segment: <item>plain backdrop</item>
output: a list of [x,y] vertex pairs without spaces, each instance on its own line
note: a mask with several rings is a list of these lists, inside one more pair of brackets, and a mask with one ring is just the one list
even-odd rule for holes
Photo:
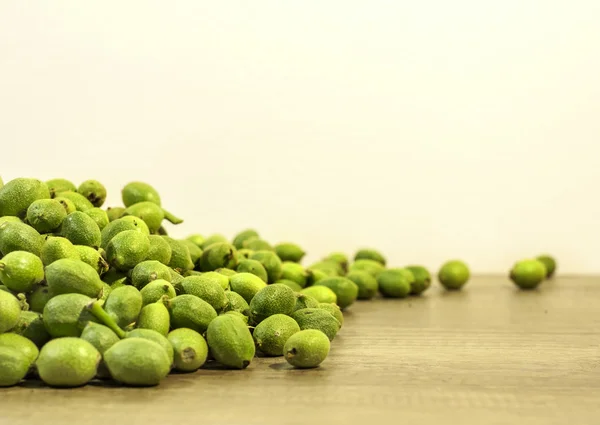
[[66,177],[77,183],[89,178],[100,179],[110,191],[108,205],[120,204],[120,187],[132,179],[150,182],[161,192],[164,206],[186,219],[180,227],[168,227],[173,235],[222,233],[230,237],[243,228],[256,227],[270,242],[296,241],[309,251],[308,262],[336,249],[351,253],[360,246],[378,247],[395,266],[419,262],[435,269],[446,259],[464,258],[476,273],[505,273],[515,260],[544,252],[555,254],[564,273],[600,273],[600,2],[596,0],[564,1],[541,0],[317,1],[8,1],[0,3],[0,175],[6,180],[23,175],[40,178]]

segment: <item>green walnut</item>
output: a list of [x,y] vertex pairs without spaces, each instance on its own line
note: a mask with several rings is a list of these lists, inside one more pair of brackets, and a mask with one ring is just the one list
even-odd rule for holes
[[413,275],[408,269],[398,268],[394,268],[392,269],[388,269],[381,272],[377,275],[377,279],[379,290],[384,297],[395,298],[403,298],[409,295],[413,283],[415,279]]
[[207,341],[211,354],[216,361],[225,366],[236,369],[243,369],[249,366],[255,354],[255,344],[252,336],[246,324],[243,320],[233,315],[227,314],[216,317],[210,323],[207,330]]
[[547,254],[543,254],[535,258],[539,261],[543,263],[546,268],[547,272],[546,276],[548,279],[553,277],[555,273],[557,265],[556,260],[551,256]]
[[315,329],[306,329],[292,335],[286,342],[284,346],[283,353],[286,361],[296,368],[312,368],[317,367],[325,360],[329,353],[330,347],[330,341],[324,333]]
[[379,263],[384,266],[386,265],[386,260],[384,256],[378,251],[374,249],[361,249],[355,254],[354,261],[359,260],[366,259],[375,261]]
[[57,230],[67,215],[67,213],[63,205],[58,201],[54,199],[41,199],[35,201],[28,207],[27,212],[26,219],[29,224],[40,233],[48,233]]
[[101,207],[104,203],[106,199],[107,195],[107,191],[104,185],[96,180],[87,180],[80,184],[77,190],[78,193],[83,196],[95,207]]
[[96,348],[88,342],[80,338],[68,337],[55,339],[45,344],[40,353],[36,363],[38,373],[43,382],[50,386],[57,387],[78,387],[86,384],[96,375],[97,369],[102,357]]
[[294,334],[300,331],[298,323],[292,318],[283,314],[274,314],[264,320],[254,328],[253,337],[257,348],[264,354],[268,356],[283,356],[283,348],[287,340]]
[[331,277],[319,281],[315,285],[325,286],[331,289],[336,295],[337,299],[337,303],[342,310],[348,307],[356,301],[358,294],[358,287],[352,280],[342,277]]
[[378,283],[376,278],[371,274],[365,271],[355,270],[357,271],[352,271],[345,276],[355,283],[358,287],[358,299],[364,299],[366,300],[371,299],[377,294],[378,288]]
[[287,261],[292,262],[299,263],[306,254],[304,250],[299,246],[295,244],[286,242],[275,245],[275,252],[283,262]]
[[0,217],[5,216],[16,216],[20,218],[25,218],[29,206],[38,199],[50,199],[50,193],[46,184],[40,180],[29,178],[16,178],[6,183],[0,190]]
[[510,274],[510,278],[514,284],[520,288],[520,289],[529,290],[535,289],[545,279],[547,274],[547,270],[545,266],[541,261],[534,259],[525,259],[527,260],[522,260],[516,263],[511,270]]
[[457,260],[453,260],[445,263],[440,269],[438,273],[438,280],[443,287],[448,290],[460,290],[468,281],[470,277],[470,272],[468,267],[464,262]]
[[40,258],[34,254],[24,251],[13,251],[0,259],[0,282],[9,289],[15,292],[26,293],[32,291],[36,285],[42,282],[44,278],[44,267]]

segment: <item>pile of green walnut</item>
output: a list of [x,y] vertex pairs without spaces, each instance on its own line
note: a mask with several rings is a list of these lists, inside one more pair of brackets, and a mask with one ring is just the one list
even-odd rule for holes
[[[207,237],[195,234],[183,240],[169,237],[163,225],[164,219],[176,225],[183,221],[162,207],[159,193],[147,183],[131,182],[122,189],[123,207],[103,208],[107,189],[98,181],[87,180],[78,187],[64,178],[44,182],[30,178],[16,178],[0,188],[0,386],[12,386],[27,378],[38,378],[52,387],[74,387],[84,385],[92,379],[111,379],[132,387],[156,385],[172,371],[193,372],[211,360],[231,369],[244,369],[252,362],[257,350],[266,356],[281,356],[296,368],[318,367],[329,354],[330,344],[344,323],[342,311],[359,299],[370,300],[379,293],[385,297],[400,298],[423,293],[431,284],[430,272],[420,265],[388,269],[383,254],[371,249],[359,250],[351,263],[344,253],[333,253],[305,268],[300,263],[306,253],[294,243],[269,244],[255,230],[244,230],[231,241],[218,234]],[[437,278],[446,289],[458,290],[469,280],[469,269],[461,261],[450,261],[441,267]],[[530,266],[515,266],[515,280],[529,282]]]

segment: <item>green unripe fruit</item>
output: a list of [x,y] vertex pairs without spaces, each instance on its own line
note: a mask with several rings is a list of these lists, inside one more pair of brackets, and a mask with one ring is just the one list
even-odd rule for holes
[[343,276],[345,272],[342,266],[338,263],[334,262],[330,260],[325,260],[315,263],[308,267],[308,270],[312,273],[318,271],[325,274],[328,277]]
[[355,254],[354,261],[364,259],[372,260],[377,262],[384,266],[386,265],[386,260],[384,256],[378,251],[373,249],[361,249]]
[[266,355],[271,356],[279,356],[283,355],[283,348],[287,340],[294,334],[300,331],[300,327],[296,321],[290,317],[282,314],[275,314],[262,321],[254,330],[253,337],[257,348]]
[[60,259],[65,258],[75,260],[80,260],[80,256],[79,252],[72,243],[72,242],[63,237],[48,236],[42,246],[40,256],[43,264],[47,266]]
[[228,300],[228,304],[225,309],[226,312],[233,311],[241,313],[245,316],[249,316],[250,312],[249,305],[243,297],[237,293],[232,291],[226,291],[225,293]]
[[60,231],[61,236],[65,237],[75,245],[82,245],[96,248],[100,246],[101,242],[101,232],[95,221],[88,215],[80,211],[77,211],[70,214],[63,220]]
[[22,221],[20,218],[13,216],[2,216],[4,217],[0,217],[0,225],[4,223],[5,222],[11,222],[22,223]]
[[262,264],[266,271],[268,276],[268,283],[274,283],[281,278],[282,270],[282,263],[278,256],[272,251],[261,250],[253,253],[250,259],[259,261]]
[[337,303],[337,296],[333,290],[326,286],[316,285],[318,286],[313,286],[306,288],[301,291],[301,294],[307,295],[315,299],[320,303]]
[[238,259],[241,263],[241,260],[246,260],[250,258],[250,257],[254,252],[255,251],[245,248],[241,248],[243,249],[238,249]]
[[237,311],[226,311],[220,314],[226,314],[233,315],[239,318],[247,325],[248,325],[249,320],[248,316],[245,315]]
[[30,252],[40,257],[42,247],[44,243],[44,238],[32,227],[24,223],[6,221],[0,225],[0,252],[2,255],[6,255],[14,251],[25,251]]
[[139,314],[142,308],[142,296],[138,290],[132,286],[123,286],[112,290],[109,295],[104,306],[104,309],[112,319],[116,322],[119,327],[124,328],[137,320]]
[[[174,288],[180,288],[180,284],[184,277],[183,276],[172,269],[170,269],[171,278],[170,281]],[[178,290],[179,289],[176,289],[176,293]]]
[[239,233],[234,237],[233,242],[232,242],[236,249],[243,249],[244,247],[244,242],[247,240],[252,239],[260,237],[259,236],[258,232],[253,229],[248,229]]
[[40,199],[50,199],[50,194],[47,185],[39,180],[30,178],[17,178],[10,181],[0,188],[0,216],[16,216],[20,218],[25,218],[28,207],[34,202]]
[[100,276],[109,270],[109,266],[102,254],[103,252],[102,248],[95,249],[95,248],[88,246],[78,245],[74,246],[78,253],[81,261],[91,266]]
[[152,202],[146,202],[135,203],[124,210],[123,215],[129,215],[138,217],[146,223],[151,233],[156,233],[160,227],[164,218],[164,213],[162,208],[158,205]]
[[[295,305],[294,310],[295,311],[307,308],[317,308],[319,304],[319,301],[312,297],[311,296],[299,293],[300,294],[296,294],[297,296]],[[328,289],[330,288],[325,288]]]
[[32,341],[25,337],[21,335],[14,333],[4,333],[0,335],[0,347],[9,347],[15,349],[25,356],[29,364],[33,364],[37,358],[39,354],[38,348]]
[[145,259],[149,250],[149,240],[148,236],[135,230],[128,230],[119,233],[112,238],[106,249],[106,254],[110,265],[120,270],[127,270],[132,268]]
[[342,310],[355,302],[358,295],[358,286],[352,281],[346,278],[340,277],[329,277],[331,278],[323,279],[315,284],[328,287],[337,295],[337,303]]
[[307,269],[308,275],[307,282],[307,286],[311,286],[316,284],[317,282],[326,278],[330,277],[328,274],[321,270],[315,269]]
[[122,207],[108,207],[106,211],[109,222],[112,222],[122,217],[124,212],[126,208]]
[[158,302],[148,304],[143,307],[139,315],[137,322],[137,327],[143,329],[150,329],[166,336],[170,328],[170,316],[168,310],[161,300]]
[[408,269],[396,268],[394,269],[387,269],[378,274],[377,279],[379,290],[384,297],[397,298],[404,298],[410,293],[411,287],[415,279],[411,272]]
[[118,342],[106,351],[104,355],[104,360],[109,371],[113,379],[124,384],[134,386],[151,386],[158,385],[169,373],[171,366],[168,356],[164,348],[154,341],[142,338],[127,338]]
[[157,205],[161,206],[161,198],[157,191],[149,184],[141,182],[133,182],[126,184],[121,193],[123,204],[127,207],[142,202],[151,202]]
[[249,273],[253,274],[257,276],[266,283],[268,280],[268,276],[266,271],[264,267],[260,262],[256,260],[246,259],[239,261],[236,271],[239,273]]
[[93,267],[81,261],[64,258],[56,261],[46,267],[46,282],[51,292],[56,295],[71,293],[77,293],[85,295],[92,298],[97,297],[102,289],[102,282]]
[[327,336],[321,331],[313,329],[306,329],[292,335],[285,344],[283,352],[285,359],[293,366],[299,368],[313,368],[319,366],[326,358],[329,353],[330,347],[330,342]]
[[445,262],[438,272],[438,280],[443,287],[448,290],[459,290],[467,283],[470,277],[470,272],[467,266],[464,262],[456,260]]
[[[143,202],[150,202],[160,206],[161,204],[161,200],[157,191],[149,184],[141,182],[130,182],[122,190],[122,199],[125,206],[128,207]],[[178,224],[184,221],[174,216],[163,208],[164,215],[167,220],[174,224]]]
[[[97,323],[89,322],[83,330],[81,335],[81,339],[85,340],[95,347],[103,357],[106,351],[120,340],[118,336],[108,327]],[[110,378],[110,374],[103,360],[101,361],[97,369],[97,376],[101,378]]]
[[41,379],[48,385],[56,387],[75,387],[84,385],[94,378],[99,364],[101,360],[101,355],[92,344],[80,338],[67,337],[55,339],[49,342],[43,347],[36,363],[37,369]]
[[4,346],[0,348],[0,387],[9,387],[18,384],[27,374],[32,363],[27,359],[25,355],[15,348]]
[[376,278],[371,274],[365,271],[352,271],[345,276],[353,282],[358,286],[358,299],[371,299],[377,294],[378,288],[378,283]]
[[259,238],[251,238],[244,241],[243,246],[244,249],[249,249],[255,251],[265,250],[270,251],[274,251],[274,249],[271,244],[266,241]]
[[301,329],[316,329],[321,331],[328,337],[330,341],[334,339],[341,326],[337,319],[336,319],[327,311],[318,307],[316,308],[308,308],[295,311],[291,316],[298,324]]
[[57,178],[46,181],[46,184],[49,190],[51,197],[53,198],[59,193],[69,191],[75,192],[77,189],[75,185],[71,181],[61,178]]
[[226,268],[220,268],[216,270],[215,271],[215,272],[227,277],[230,277],[237,274],[238,273],[234,270]]
[[217,317],[210,322],[207,331],[207,340],[210,351],[214,359],[221,364],[227,367],[238,369],[245,369],[251,362],[255,353],[255,345],[251,334],[246,324],[239,318],[229,314],[225,314]]
[[173,365],[173,359],[174,355],[173,348],[166,336],[154,330],[150,329],[135,329],[127,333],[126,338],[140,338],[148,340],[155,342],[161,346],[165,351],[169,359],[169,365]]
[[299,263],[305,255],[305,251],[297,245],[292,243],[281,243],[276,245],[275,245],[274,249],[279,258],[284,262],[292,262]]
[[117,283],[128,284],[129,280],[126,272],[120,271],[114,268],[109,268],[109,270],[102,276],[102,280],[112,286],[113,284]]
[[71,201],[75,207],[77,211],[83,212],[88,210],[94,208],[94,207],[90,201],[79,193],[71,191],[65,191],[67,192],[62,192],[58,194],[57,198],[65,198]]
[[386,269],[380,262],[374,260],[368,259],[358,259],[350,266],[349,270],[350,272],[357,271],[363,271],[368,273],[375,277],[377,277],[379,273]]
[[184,278],[180,284],[184,294],[188,294],[196,296],[207,302],[218,312],[222,311],[226,306],[228,301],[224,290],[221,285],[210,278],[206,279],[202,274],[197,276],[189,276]]
[[265,287],[256,293],[249,303],[250,311],[250,317],[253,324],[257,324],[268,317],[274,314],[281,314],[290,315],[294,310],[296,303],[296,293],[290,288],[284,285],[278,284],[273,284]]
[[406,267],[413,275],[415,279],[411,286],[410,295],[419,295],[429,288],[431,284],[431,276],[429,272],[425,267],[417,265],[409,266]]
[[182,272],[188,270],[192,270],[194,267],[188,247],[184,243],[180,241],[167,236],[161,236],[169,245],[171,249],[171,255],[170,260],[168,266],[177,271]]
[[184,239],[179,241],[186,245],[189,251],[191,260],[193,264],[197,264],[198,261],[202,255],[203,250],[199,248],[199,247],[189,240]]
[[189,236],[185,239],[193,243],[198,247],[201,248],[202,245],[205,239],[204,236],[203,236],[199,234],[194,234]]
[[547,255],[541,255],[535,258],[539,261],[543,263],[546,268],[547,273],[545,277],[549,278],[553,277],[554,273],[555,273],[557,264],[556,265],[556,261],[552,256],[545,254]]
[[176,297],[165,302],[170,314],[171,326],[173,329],[182,328],[188,328],[196,331],[202,334],[207,331],[208,325],[218,316],[213,307],[205,301],[193,295],[185,294]]
[[44,278],[44,267],[40,258],[34,254],[24,251],[13,251],[0,259],[0,281],[9,289],[16,292],[27,293],[34,289],[34,286],[40,283]]
[[103,205],[106,199],[107,195],[107,191],[105,187],[99,182],[95,180],[86,180],[78,187],[77,192],[86,198],[95,207],[99,207]]
[[47,286],[39,286],[32,291],[29,295],[27,300],[29,305],[29,309],[34,312],[42,313],[45,306],[49,299],[53,298],[53,295]]
[[220,268],[234,268],[237,264],[237,252],[234,246],[228,243],[223,242],[221,243],[215,243],[207,247],[202,254],[199,261],[199,266],[202,271],[213,271]]
[[102,354],[120,340],[119,338],[109,327],[93,322],[89,322],[82,331],[80,338],[90,343]]
[[106,212],[99,208],[93,208],[85,211],[84,213],[94,220],[101,232],[109,223],[109,218]]
[[59,196],[54,198],[53,199],[60,203],[65,210],[65,211],[67,215],[73,212],[77,211],[77,209],[75,205],[71,200],[64,197]]
[[170,268],[156,260],[147,260],[139,263],[134,267],[131,276],[132,283],[136,288],[141,289],[154,280],[161,279],[169,281],[171,280]]
[[225,291],[229,289],[229,278],[221,273],[215,271],[213,272],[208,272],[202,273],[198,276],[202,276],[202,281],[211,282],[218,284]]
[[6,332],[10,330],[15,327],[18,322],[20,316],[21,308],[19,301],[15,296],[8,292],[4,291],[0,291],[0,333]]
[[149,250],[145,260],[154,260],[159,262],[165,265],[169,265],[171,260],[172,250],[170,245],[162,236],[158,235],[149,235]]
[[283,279],[293,281],[297,283],[302,287],[306,286],[309,273],[304,267],[297,263],[291,262],[282,262],[282,271],[280,279]]
[[322,309],[329,312],[338,321],[340,325],[340,329],[343,326],[344,320],[343,314],[341,310],[337,304],[331,303],[319,303],[318,308]]
[[67,215],[66,210],[60,202],[54,199],[41,199],[33,202],[27,209],[27,222],[40,233],[45,233],[52,232],[59,228],[59,227]]
[[43,321],[47,331],[54,338],[65,337],[70,336],[75,337],[79,337],[84,327],[91,321],[97,321],[93,315],[87,310],[87,306],[92,302],[91,298],[84,295],[74,293],[54,296],[46,304],[43,311]]
[[149,235],[148,227],[143,220],[133,216],[125,216],[109,223],[101,232],[101,247],[106,250],[109,243],[116,235],[124,231],[135,230],[147,236]]
[[335,263],[341,268],[342,274],[344,274],[348,271],[349,261],[348,257],[345,253],[339,252],[333,252],[326,256],[323,260],[323,261],[327,262],[331,262]]
[[543,263],[538,260],[532,259],[525,260],[522,260],[516,263],[512,268],[509,276],[513,283],[521,289],[528,290],[535,289],[546,277],[547,271]]
[[11,332],[21,335],[34,343],[38,347],[42,347],[51,338],[44,325],[43,319],[41,314],[33,311],[21,311],[19,320]]
[[300,292],[303,288],[295,282],[285,279],[281,279],[276,282],[278,284],[282,284],[289,287],[290,288],[294,291],[296,292]]
[[181,372],[193,372],[202,366],[206,361],[208,354],[208,347],[206,342],[200,334],[190,329],[184,328],[180,328],[170,332],[167,337],[174,350],[174,368]]
[[209,246],[215,243],[220,243],[225,242],[227,244],[228,240],[224,235],[218,234],[214,234],[209,236],[205,239],[200,247],[203,251]]
[[253,298],[259,291],[267,286],[265,282],[258,277],[252,274],[248,273],[237,273],[229,278],[231,291],[236,292],[244,298],[246,302],[250,303]]
[[166,296],[168,300],[176,296],[176,292],[172,284],[166,280],[162,279],[158,279],[149,283],[142,288],[140,292],[142,296],[142,300],[143,306],[154,303],[162,299]]

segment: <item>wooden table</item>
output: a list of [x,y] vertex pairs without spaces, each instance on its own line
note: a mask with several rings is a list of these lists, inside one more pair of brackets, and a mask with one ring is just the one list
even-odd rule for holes
[[600,425],[600,278],[587,277],[573,278],[562,277],[546,283],[536,292],[519,292],[503,277],[477,277],[461,293],[447,293],[435,287],[422,297],[403,300],[379,300],[354,304],[346,314],[346,323],[333,343],[331,355],[320,368],[312,370],[293,370],[280,358],[259,358],[245,371],[229,371],[212,368],[185,375],[171,375],[160,387],[140,389],[96,384],[73,390],[50,389],[34,381],[15,388],[0,390],[0,424],[80,424],[85,425],[152,424],[241,424],[315,424],[498,424],[502,423],[535,424]]

